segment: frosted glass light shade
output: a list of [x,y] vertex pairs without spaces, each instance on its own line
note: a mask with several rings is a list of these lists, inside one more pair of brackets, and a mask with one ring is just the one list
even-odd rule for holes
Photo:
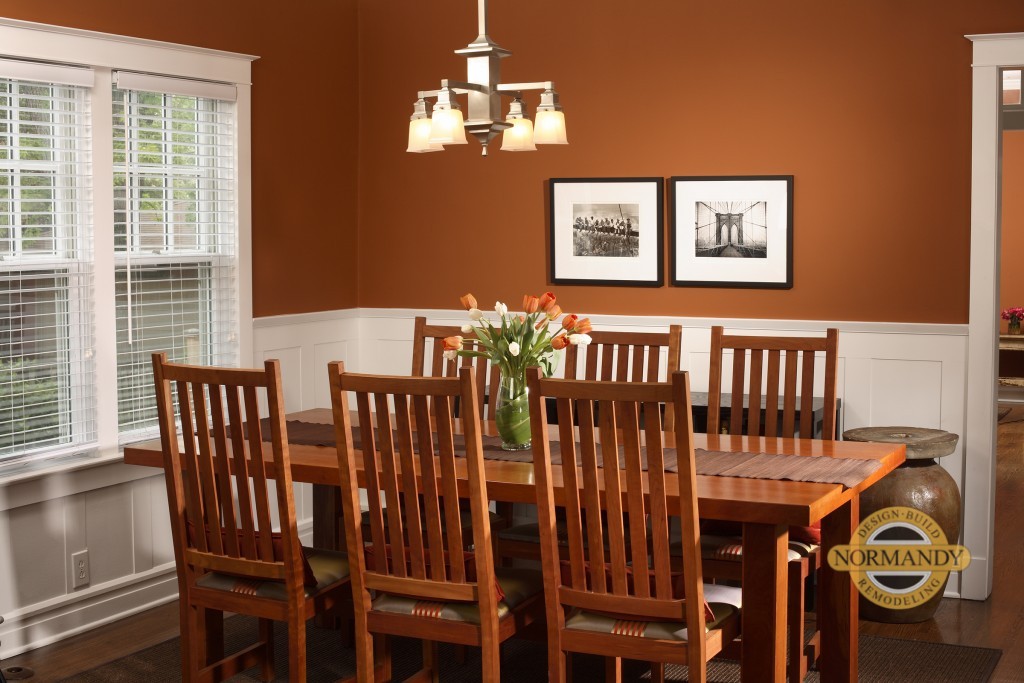
[[458,109],[435,109],[432,115],[429,142],[437,144],[467,144],[462,111]]
[[533,123],[528,119],[522,118],[508,120],[513,126],[504,130],[502,134],[502,144],[500,149],[503,151],[535,151]]
[[535,130],[533,139],[536,144],[568,144],[567,140],[564,116],[563,111],[549,110],[538,110],[536,114]]
[[407,152],[423,153],[426,152],[443,151],[444,147],[440,144],[432,143],[429,140],[432,125],[429,118],[414,119],[410,121]]

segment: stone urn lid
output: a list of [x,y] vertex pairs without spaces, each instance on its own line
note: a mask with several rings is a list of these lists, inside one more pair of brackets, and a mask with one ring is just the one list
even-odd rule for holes
[[939,458],[953,453],[959,438],[957,434],[935,429],[900,426],[885,426],[881,427],[865,427],[847,430],[843,434],[844,440],[866,442],[901,443],[906,444],[906,456],[907,460]]

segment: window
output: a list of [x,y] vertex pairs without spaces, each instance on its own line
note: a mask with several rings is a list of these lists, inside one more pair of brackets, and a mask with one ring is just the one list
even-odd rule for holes
[[238,159],[248,160],[251,56],[0,19],[5,57],[0,58],[0,480],[23,469],[6,465],[43,458],[84,454],[116,455],[120,444],[157,436],[150,354],[163,350],[176,362],[236,365],[251,352],[250,264],[239,260],[249,254],[249,168]]
[[0,77],[0,458],[33,454],[45,449],[75,447],[95,439],[94,401],[92,364],[93,348],[91,309],[92,240],[89,207],[90,139],[86,88]]
[[237,365],[237,327],[235,287],[235,231],[232,102],[195,96],[115,88],[113,92],[114,146],[114,215],[117,342],[118,413],[122,442],[150,434],[156,425],[155,401],[152,386],[151,353],[165,350],[172,362],[224,365]]

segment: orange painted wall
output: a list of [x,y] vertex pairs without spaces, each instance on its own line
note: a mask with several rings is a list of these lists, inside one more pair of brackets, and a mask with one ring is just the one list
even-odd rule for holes
[[[1000,309],[1019,306],[1024,307],[1024,190],[1024,131],[1005,131],[1003,135],[1001,222],[1001,263],[1000,286]],[[1007,323],[1003,320],[1001,329],[1005,332]]]
[[[256,54],[253,76],[253,230],[255,315],[262,316],[353,307],[457,307],[457,296],[470,289],[481,299],[517,301],[523,292],[548,289],[545,184],[549,177],[795,174],[795,287],[788,291],[664,288],[558,287],[567,308],[580,312],[846,320],[966,322],[967,316],[970,172],[970,44],[962,35],[1023,30],[1024,16],[1018,0],[829,3],[698,0],[594,0],[568,3],[491,1],[491,35],[514,53],[502,66],[505,81],[554,79],[564,99],[571,145],[528,154],[480,156],[476,142],[440,154],[412,155],[404,153],[408,114],[417,89],[435,87],[441,77],[463,78],[463,62],[450,52],[475,37],[475,3],[356,0],[290,4],[263,0],[178,0],[172,11],[127,11],[119,0],[4,0],[3,16]],[[307,100],[317,106],[288,112]]]
[[458,296],[469,289],[484,303],[499,298],[517,305],[523,291],[542,292],[548,285],[545,183],[549,177],[787,174],[795,175],[795,287],[790,291],[664,288],[557,287],[567,309],[588,313],[958,323],[967,322],[969,249],[971,46],[964,34],[1024,30],[1024,13],[1018,0],[838,3],[680,0],[558,2],[494,0],[491,4],[491,37],[514,53],[502,65],[504,81],[555,80],[566,112],[570,146],[522,154],[501,153],[493,142],[490,158],[481,158],[476,142],[438,154],[405,154],[407,120],[417,90],[437,87],[440,77],[464,78],[464,62],[450,52],[475,37],[475,2],[442,2],[445,20],[438,22],[439,2],[360,2],[360,100],[359,305],[369,307],[458,307]]
[[254,314],[258,316],[353,307],[357,305],[356,215],[357,189],[357,109],[353,100],[358,80],[357,0],[293,3],[245,0],[178,0],[170,5],[138,5],[115,0],[4,0],[0,5],[0,16],[258,55],[253,67],[253,169],[252,182],[254,285]]

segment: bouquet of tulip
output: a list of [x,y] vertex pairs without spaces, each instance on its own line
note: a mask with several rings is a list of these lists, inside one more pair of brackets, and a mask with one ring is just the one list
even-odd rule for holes
[[[463,326],[462,333],[473,336],[474,348],[464,348],[467,339],[461,335],[444,339],[444,357],[452,361],[457,356],[486,358],[501,371],[501,385],[498,390],[494,412],[496,424],[504,442],[503,447],[510,450],[528,448],[530,444],[528,403],[526,398],[525,369],[530,366],[541,366],[544,376],[551,376],[557,365],[557,352],[569,345],[587,345],[591,341],[588,333],[592,328],[589,318],[563,314],[554,294],[547,292],[540,296],[524,295],[522,314],[509,313],[507,306],[499,301],[494,305],[498,320],[492,323],[478,307],[477,301],[471,293],[460,298],[472,322]],[[552,332],[551,324],[560,318],[562,323]],[[492,386],[491,397],[495,390]]]

